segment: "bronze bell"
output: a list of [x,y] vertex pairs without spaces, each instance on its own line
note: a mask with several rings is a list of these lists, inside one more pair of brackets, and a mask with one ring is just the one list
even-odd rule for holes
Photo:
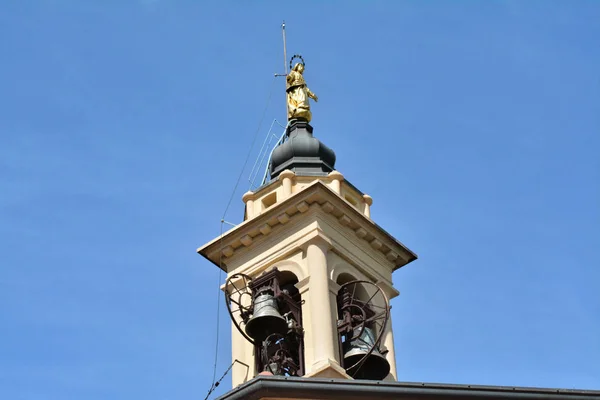
[[287,322],[278,311],[277,302],[274,296],[268,293],[262,293],[256,297],[254,306],[253,315],[246,325],[245,331],[251,338],[258,342],[262,342],[270,335],[274,333],[285,335],[288,330],[288,326]]
[[[383,355],[379,352],[378,348],[373,349],[370,355],[360,364],[355,366],[370,350],[374,345],[376,337],[372,329],[364,327],[363,331],[359,337],[351,341],[347,346],[348,350],[344,355],[344,364],[347,369],[347,373],[356,379],[375,380],[382,380],[390,373],[390,364]],[[358,327],[354,329],[355,334],[361,329]]]

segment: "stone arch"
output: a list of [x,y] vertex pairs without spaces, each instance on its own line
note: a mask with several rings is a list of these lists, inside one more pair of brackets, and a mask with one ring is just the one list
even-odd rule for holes
[[338,285],[342,285],[348,282],[355,280],[357,280],[356,276],[348,272],[341,272],[337,277],[336,282]]
[[301,281],[305,278],[305,274],[303,269],[299,263],[295,261],[289,260],[283,260],[273,264],[269,269],[276,268],[281,271],[285,272],[289,272],[295,276],[297,281]]
[[[336,283],[341,284],[338,281],[340,276],[344,274],[352,276],[354,279],[363,280],[370,280],[355,268],[345,261],[342,261],[335,264],[331,270],[330,279]],[[346,281],[341,283],[348,282]]]

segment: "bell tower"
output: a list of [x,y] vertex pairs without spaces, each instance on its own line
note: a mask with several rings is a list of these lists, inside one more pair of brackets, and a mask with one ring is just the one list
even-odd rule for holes
[[293,67],[287,77],[288,123],[284,139],[272,152],[269,168],[270,179],[255,191],[244,193],[245,215],[243,222],[198,249],[199,253],[227,273],[227,279],[222,288],[232,321],[232,358],[250,366],[234,365],[232,371],[232,384],[234,388],[260,375],[293,376],[311,378],[397,380],[394,344],[388,302],[399,294],[392,284],[392,273],[418,258],[415,254],[384,230],[371,219],[372,198],[351,184],[335,167],[336,154],[313,135],[309,99],[317,100],[317,96],[309,90],[303,76],[304,60]]

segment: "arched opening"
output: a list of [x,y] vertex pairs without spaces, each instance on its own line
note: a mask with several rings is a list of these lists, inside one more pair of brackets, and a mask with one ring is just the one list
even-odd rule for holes
[[385,296],[380,288],[372,282],[358,280],[350,273],[344,272],[339,274],[335,282],[341,286],[337,297],[338,319],[337,323],[340,347],[340,358],[341,364],[354,379],[370,379],[379,380],[384,378],[389,373],[390,365],[381,352],[379,348],[389,313]]
[[295,285],[298,281],[298,277],[292,272],[279,270],[275,267],[253,280],[254,313],[249,322],[261,336],[255,335],[255,366],[258,373],[266,371],[278,376],[304,376],[304,356],[301,306],[302,302],[301,295]]

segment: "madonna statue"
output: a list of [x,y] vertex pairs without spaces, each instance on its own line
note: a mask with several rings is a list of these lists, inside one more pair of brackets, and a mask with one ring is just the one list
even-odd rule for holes
[[306,122],[310,122],[312,117],[310,109],[309,98],[313,99],[315,102],[318,101],[318,97],[307,87],[303,76],[304,68],[304,63],[296,63],[286,78],[287,106],[288,120],[296,119],[305,120]]

